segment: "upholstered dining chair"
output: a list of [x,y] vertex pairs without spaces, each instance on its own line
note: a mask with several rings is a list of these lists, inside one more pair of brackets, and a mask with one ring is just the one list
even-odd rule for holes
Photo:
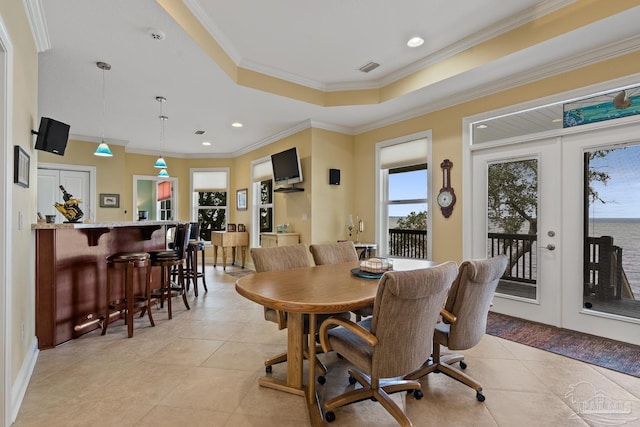
[[402,426],[411,426],[411,421],[390,397],[390,393],[406,390],[413,391],[416,399],[423,397],[419,381],[398,379],[420,366],[432,353],[432,335],[442,307],[457,270],[455,262],[446,262],[435,267],[409,271],[387,271],[380,279],[371,317],[357,323],[340,319],[329,319],[323,322],[320,328],[320,339],[324,351],[335,350],[358,369],[349,369],[349,380],[351,384],[360,383],[362,388],[352,389],[324,403],[325,419],[328,423],[335,420],[335,408],[367,399],[377,400]]
[[476,346],[486,331],[487,318],[493,296],[499,281],[507,266],[507,258],[504,254],[495,257],[481,260],[472,260],[466,261],[461,264],[456,278],[452,285],[445,305],[441,312],[443,321],[437,324],[433,338],[433,354],[431,359],[426,361],[423,366],[405,377],[407,379],[416,379],[435,371],[441,372],[459,381],[476,390],[476,397],[478,401],[485,401],[482,386],[468,375],[452,366],[455,362],[460,362],[460,368],[465,370],[466,366],[463,354],[449,354],[445,356],[441,355],[440,345],[447,347],[449,350],[458,351],[466,350]]
[[[351,241],[341,241],[336,243],[320,244],[314,244],[310,245],[309,249],[316,265],[334,264],[360,261],[354,243]],[[362,317],[371,316],[374,307],[370,306],[353,312],[356,316],[356,321],[360,321]]]
[[[250,253],[253,260],[256,272],[277,271],[281,271],[294,268],[309,267],[310,263],[308,252],[303,244],[264,248],[251,248]],[[264,307],[264,316],[266,320],[277,323],[279,329],[284,329],[287,325],[287,318],[286,313],[270,308]],[[272,371],[272,365],[284,362],[288,359],[286,352],[269,359],[265,361],[265,369],[268,374]],[[316,363],[322,375],[326,374],[326,366],[316,357]],[[304,328],[305,334],[308,334],[309,326],[309,315],[304,315]],[[316,320],[318,324],[330,316],[328,315],[317,315]],[[342,313],[338,315],[344,318],[349,318],[350,313]],[[304,350],[305,358],[309,359],[307,349]]]

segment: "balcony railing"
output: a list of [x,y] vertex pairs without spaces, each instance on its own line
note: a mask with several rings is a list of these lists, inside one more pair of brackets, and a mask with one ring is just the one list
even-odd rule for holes
[[488,233],[488,254],[492,257],[500,254],[504,254],[508,256],[509,260],[508,266],[502,278],[511,281],[532,284],[536,284],[537,268],[537,261],[536,257],[537,249],[537,235],[521,234],[493,233]]
[[389,229],[388,242],[389,256],[420,259],[427,259],[427,230]]

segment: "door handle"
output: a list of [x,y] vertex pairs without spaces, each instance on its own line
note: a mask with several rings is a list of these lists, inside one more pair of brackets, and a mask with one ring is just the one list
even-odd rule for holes
[[556,248],[556,246],[554,244],[550,243],[545,246],[541,246],[541,249],[545,249],[550,251],[554,251]]

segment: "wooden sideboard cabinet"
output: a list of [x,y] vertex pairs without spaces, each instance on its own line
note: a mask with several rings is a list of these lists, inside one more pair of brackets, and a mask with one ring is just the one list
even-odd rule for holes
[[243,232],[213,231],[211,234],[211,244],[213,245],[214,259],[214,267],[217,265],[218,247],[222,247],[223,270],[226,270],[227,258],[227,248],[232,247],[232,265],[235,265],[236,253],[236,248],[241,247],[242,269],[245,266],[246,250],[249,244],[249,232]]
[[300,243],[300,233],[261,233],[261,247],[266,248],[271,247],[293,245]]

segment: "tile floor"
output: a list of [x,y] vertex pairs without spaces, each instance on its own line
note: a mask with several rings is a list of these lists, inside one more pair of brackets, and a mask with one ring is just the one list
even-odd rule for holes
[[[113,323],[104,337],[96,331],[53,349],[40,352],[35,370],[14,426],[233,426],[308,426],[306,406],[302,397],[259,387],[256,380],[264,373],[263,360],[285,349],[287,331],[278,331],[274,324],[264,321],[262,308],[238,295],[234,289],[235,278],[223,273],[221,268],[207,267],[208,294],[201,291],[198,299],[190,295],[191,310],[187,311],[178,299],[174,305],[174,318],[168,321],[165,310],[154,311],[156,327],[151,328],[145,318],[136,320],[134,338],[128,339],[122,322]],[[490,336],[485,336],[479,345],[466,353],[467,372],[484,384],[486,399],[484,403],[476,401],[474,391],[441,374],[432,374],[422,380],[424,397],[420,402],[402,392],[393,396],[416,426],[555,426],[640,425],[640,379],[593,366]],[[365,401],[336,410],[335,426],[395,426],[395,420],[376,402]],[[320,355],[330,368],[326,385],[317,387],[322,400],[335,396],[347,387],[346,364],[333,354]],[[285,365],[275,365],[273,375],[285,376]]]

